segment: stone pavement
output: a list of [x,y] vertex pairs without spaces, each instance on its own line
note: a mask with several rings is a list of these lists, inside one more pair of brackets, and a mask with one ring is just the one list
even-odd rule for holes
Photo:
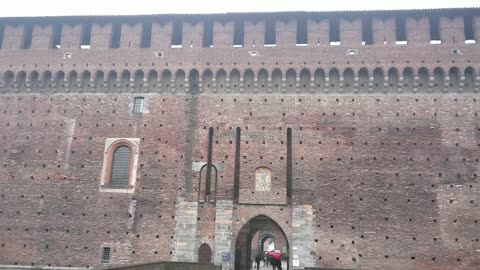
[[[263,262],[260,263],[260,268],[258,269],[263,270],[272,270],[273,268],[270,264],[268,267],[263,265]],[[282,261],[282,270],[286,270],[287,268],[287,263],[286,261]],[[254,266],[253,270],[256,270],[256,266],[255,268]],[[255,264],[253,265],[255,266]]]

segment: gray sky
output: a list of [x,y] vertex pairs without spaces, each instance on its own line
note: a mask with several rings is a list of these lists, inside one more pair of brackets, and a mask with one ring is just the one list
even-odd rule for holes
[[480,0],[288,0],[170,0],[66,0],[14,0],[4,4],[0,10],[0,17],[25,16],[47,16],[70,15],[110,15],[184,13],[214,13],[239,12],[284,11],[313,11],[336,10],[367,10],[390,9],[424,9],[458,7],[480,7]]

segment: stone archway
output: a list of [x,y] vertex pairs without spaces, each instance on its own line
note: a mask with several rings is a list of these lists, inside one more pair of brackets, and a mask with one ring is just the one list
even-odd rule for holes
[[[234,270],[249,270],[252,265],[252,260],[257,255],[252,253],[262,250],[258,247],[259,243],[263,244],[266,239],[273,239],[280,244],[274,248],[284,252],[289,253],[289,245],[287,236],[281,227],[272,219],[264,215],[260,215],[251,219],[246,223],[243,226],[238,233],[235,244],[235,263]],[[283,264],[285,269],[289,269],[288,259]]]

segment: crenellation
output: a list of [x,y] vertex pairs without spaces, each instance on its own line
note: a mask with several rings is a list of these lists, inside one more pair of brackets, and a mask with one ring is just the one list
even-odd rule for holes
[[82,25],[78,24],[71,25],[65,24],[63,24],[62,27],[61,45],[60,45],[62,49],[67,50],[78,50],[79,47],[80,49],[80,41],[82,30]]
[[281,21],[283,20],[276,21],[276,43],[280,47],[292,47],[296,46],[297,23],[297,21],[293,19],[291,19],[287,21]]
[[25,25],[20,25],[6,24],[4,34],[3,40],[2,49],[11,50],[17,50],[21,48],[21,46],[25,29]]
[[138,23],[132,25],[128,24],[122,24],[121,33],[120,48],[131,49],[137,49],[141,48],[141,46],[142,24]]
[[395,17],[383,18],[375,18],[375,16],[372,20],[373,37],[373,41],[374,45],[384,45],[391,46],[396,44],[395,25]]
[[253,21],[247,20],[249,21],[244,21],[244,47],[249,49],[250,50],[258,50],[258,49],[263,47],[264,45],[265,29],[265,22],[263,21]]
[[[85,50],[90,50],[94,48],[96,49],[103,50],[108,49],[110,45],[111,34],[112,28],[112,24],[106,24],[102,25],[98,24],[92,24],[90,49],[85,48]],[[74,49],[73,47],[72,50]]]
[[440,19],[440,35],[442,40],[442,44],[454,45],[459,44],[465,44],[464,20],[462,16],[446,17],[442,16]]
[[406,17],[406,29],[407,41],[409,45],[421,45],[428,44],[430,40],[429,27],[429,22],[428,17]]
[[47,49],[52,48],[52,38],[54,31],[54,25],[34,25],[33,29],[33,33],[32,42],[31,48],[36,50]]
[[362,20],[361,16],[353,19],[341,19],[340,22],[340,30],[341,44],[346,47],[354,46],[355,47],[359,45],[357,44],[362,44]]

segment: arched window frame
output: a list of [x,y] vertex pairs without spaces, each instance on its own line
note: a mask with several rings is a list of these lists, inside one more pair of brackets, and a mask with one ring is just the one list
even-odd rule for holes
[[[104,157],[101,176],[100,191],[105,192],[128,193],[133,193],[135,189],[137,173],[138,163],[139,150],[139,146],[140,138],[107,138],[106,141],[104,151]],[[109,185],[111,177],[111,172],[113,164],[113,159],[115,151],[119,146],[127,146],[131,151],[130,165],[129,169],[128,186],[124,187],[113,187]]]

